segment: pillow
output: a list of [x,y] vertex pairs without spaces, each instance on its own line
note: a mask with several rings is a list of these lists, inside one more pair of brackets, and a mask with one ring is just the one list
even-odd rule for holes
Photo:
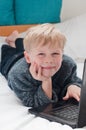
[[62,0],[50,0],[52,1],[48,0],[15,0],[15,12],[16,24],[29,24],[44,23],[49,23],[47,22],[53,23],[60,22],[60,15],[62,4]]
[[63,35],[64,33],[67,39],[66,45],[64,51],[64,53],[70,56],[78,62],[83,62],[86,57],[86,14],[82,14],[82,15],[74,17],[74,18],[68,20],[61,23],[56,24],[56,28],[60,30],[62,31],[60,32],[63,32]]
[[13,0],[0,0],[0,25],[11,25],[15,24],[14,17],[13,4]]

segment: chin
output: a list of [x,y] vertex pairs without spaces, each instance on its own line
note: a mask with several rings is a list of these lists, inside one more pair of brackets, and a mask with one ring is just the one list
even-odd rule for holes
[[52,77],[55,73],[43,73],[44,76],[48,78]]

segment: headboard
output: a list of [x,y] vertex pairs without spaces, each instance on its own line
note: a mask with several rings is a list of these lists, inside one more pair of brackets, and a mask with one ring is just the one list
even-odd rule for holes
[[7,26],[0,26],[0,36],[7,36],[13,32],[14,30],[18,30],[20,32],[18,33],[26,31],[27,29],[33,26],[35,26],[35,24],[29,24],[27,25],[21,25]]

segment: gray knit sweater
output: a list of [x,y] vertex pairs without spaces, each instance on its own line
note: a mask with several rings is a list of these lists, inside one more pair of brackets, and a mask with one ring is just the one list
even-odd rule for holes
[[63,56],[63,60],[62,65],[59,71],[52,77],[53,95],[52,100],[47,97],[43,90],[41,85],[41,81],[38,81],[33,78],[29,71],[29,67],[30,65],[26,62],[25,58],[22,58],[15,63],[11,69],[8,74],[8,84],[13,91],[15,92],[18,97],[22,102],[25,105],[31,107],[36,107],[40,105],[43,105],[47,103],[53,102],[57,102],[57,101],[62,99],[62,98],[65,94],[68,86],[72,84],[75,84],[79,86],[80,88],[81,84],[81,79],[78,78],[76,74],[76,65],[74,61],[69,57],[67,56]]

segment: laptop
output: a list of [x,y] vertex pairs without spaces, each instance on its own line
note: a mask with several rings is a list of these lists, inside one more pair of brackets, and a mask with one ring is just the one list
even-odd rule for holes
[[49,120],[52,121],[58,122],[58,123],[70,125],[73,128],[80,128],[86,126],[86,60],[85,58],[83,73],[82,82],[81,93],[80,100],[79,104],[75,99],[69,99],[68,101],[64,101],[55,103],[46,104],[46,105],[33,108],[29,108],[31,109],[27,110],[31,113],[41,117]]

